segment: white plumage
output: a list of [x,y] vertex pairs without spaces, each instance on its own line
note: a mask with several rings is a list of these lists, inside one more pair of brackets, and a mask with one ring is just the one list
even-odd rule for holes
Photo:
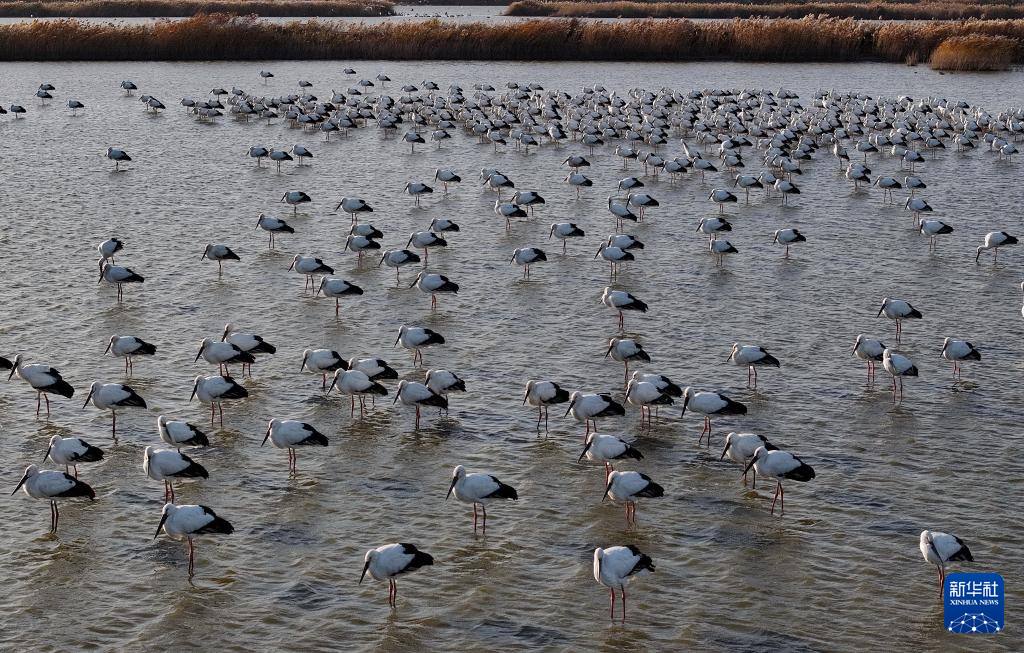
[[[726,435],[724,448],[720,460],[722,460],[728,455],[729,459],[746,467],[758,448],[763,447],[769,450],[778,449],[769,442],[765,436],[754,433],[741,433],[731,432]],[[747,471],[744,471],[744,486],[746,483]],[[754,483],[756,486],[756,468],[754,474]]]
[[260,213],[257,220],[256,228],[261,229],[269,233],[268,248],[273,248],[275,244],[275,236],[279,233],[294,233],[294,229],[283,220]]
[[110,410],[112,415],[112,434],[116,439],[116,412],[118,408],[136,407],[143,408],[147,407],[146,401],[129,386],[116,383],[105,384],[98,382],[93,382],[84,403],[83,408],[92,400],[93,405],[101,410]]
[[612,460],[629,459],[642,460],[643,456],[641,452],[624,440],[614,435],[593,432],[588,435],[585,446],[576,462],[580,462],[585,457],[590,461],[603,463],[605,471],[605,484],[607,485],[611,471],[613,471]]
[[157,424],[159,436],[162,441],[176,448],[183,446],[193,446],[198,447],[209,446],[209,441],[206,434],[193,425],[185,421],[168,419],[164,414],[157,417]]
[[640,498],[656,498],[664,496],[664,489],[645,474],[634,471],[612,471],[608,476],[605,493],[602,499],[610,497],[613,501],[622,501],[625,505],[625,510],[627,527],[631,525],[636,525],[636,504]]
[[311,287],[314,285],[313,274],[324,274],[329,275],[334,273],[334,269],[324,263],[321,259],[310,256],[303,256],[296,254],[288,268],[289,271],[293,270],[297,273],[304,275],[306,279],[305,287]]
[[159,449],[153,446],[147,446],[144,451],[143,469],[151,479],[163,482],[165,491],[164,500],[174,503],[175,497],[172,481],[183,479],[209,478],[207,470],[188,456],[176,450],[164,449]]
[[321,278],[321,281],[314,295],[322,294],[326,297],[335,299],[336,305],[336,316],[340,315],[340,299],[344,297],[353,296],[358,296],[363,294],[362,288],[344,279],[326,276]]
[[434,561],[432,556],[417,549],[415,545],[404,543],[394,543],[371,549],[364,555],[364,566],[359,580],[360,584],[368,571],[375,580],[389,580],[389,595],[388,600],[390,608],[396,607],[397,593],[397,584],[394,577],[400,574],[414,571],[422,567],[433,565]]
[[604,290],[601,299],[602,303],[610,308],[617,311],[618,315],[618,328],[624,331],[624,311],[631,310],[647,313],[648,305],[631,294],[625,291],[615,290],[611,286],[607,286]]
[[143,283],[145,278],[128,268],[107,263],[101,262],[100,275],[99,282],[105,282],[116,287],[117,291],[117,298],[119,302],[123,299],[123,285],[129,283]]
[[395,342],[395,346],[401,344],[403,348],[414,351],[414,365],[418,362],[422,363],[422,349],[436,344],[445,344],[445,338],[438,333],[428,328],[405,325],[400,327],[398,336]]
[[418,254],[406,249],[395,249],[384,251],[378,265],[385,264],[389,267],[393,267],[396,271],[396,282],[400,281],[400,268],[404,266],[420,262],[420,258]]
[[222,402],[226,400],[234,400],[249,397],[246,389],[238,384],[229,376],[214,375],[205,377],[199,375],[195,379],[193,389],[189,401],[198,396],[200,402],[211,404],[211,425],[215,417],[215,413],[219,408],[220,418],[220,425],[223,426],[223,409]]
[[50,501],[51,515],[50,533],[56,533],[59,520],[58,500],[79,497],[87,497],[91,500],[95,499],[95,493],[89,485],[74,478],[66,473],[52,470],[41,470],[35,465],[30,465],[26,468],[23,476],[11,494],[13,496],[19,489],[23,489],[28,496],[39,499],[46,499]]
[[77,465],[81,462],[96,462],[103,458],[104,452],[100,449],[79,438],[73,437],[64,438],[58,435],[54,435],[50,439],[48,448],[43,460],[49,457],[54,463],[65,466],[65,473],[69,472],[69,468],[73,469],[77,480]]
[[523,275],[524,279],[530,278],[531,266],[539,262],[547,261],[546,253],[541,249],[533,247],[526,247],[522,248],[518,248],[514,250],[509,262],[510,265],[514,263],[524,267]]
[[326,390],[326,382],[327,372],[332,372],[339,369],[347,369],[347,364],[345,360],[337,351],[326,349],[305,349],[303,352],[303,358],[300,367],[300,372],[305,369],[313,373],[322,375],[322,389]]
[[893,381],[893,400],[895,403],[897,396],[897,378],[899,386],[899,399],[902,400],[903,394],[903,383],[902,378],[905,376],[918,376],[918,369],[913,363],[911,359],[889,348],[883,349],[883,355],[882,359],[883,367],[892,377]]
[[168,536],[174,539],[187,539],[189,554],[188,574],[190,578],[194,573],[194,547],[193,538],[198,535],[213,534],[231,534],[234,530],[233,526],[226,520],[220,517],[211,509],[202,505],[177,505],[173,503],[165,503],[154,539],[159,535],[162,528]]
[[976,262],[978,262],[983,251],[989,250],[993,250],[993,262],[998,261],[998,252],[1000,247],[1015,245],[1019,242],[1017,238],[1004,231],[994,231],[986,234],[983,245],[977,248]]
[[41,400],[45,400],[46,406],[46,415],[50,414],[48,395],[53,393],[70,399],[74,394],[74,388],[63,379],[60,373],[49,365],[41,364],[24,364],[22,355],[18,354],[11,363],[11,371],[8,377],[9,381],[14,375],[27,382],[37,393],[37,405],[36,414],[38,418],[41,407]]
[[746,414],[747,410],[745,405],[719,393],[706,391],[698,391],[690,387],[686,387],[683,392],[684,401],[681,416],[685,416],[687,409],[704,415],[704,427],[698,442],[707,434],[708,440],[708,446],[710,446],[711,430],[711,423],[710,416],[715,415],[737,415]]
[[360,412],[362,416],[365,410],[364,395],[371,395],[387,396],[388,392],[384,386],[372,380],[362,371],[337,369],[327,393],[337,387],[340,393],[350,397],[350,416],[354,416],[355,398],[359,396]]
[[541,380],[527,380],[523,401],[523,405],[537,406],[538,414],[536,427],[539,431],[542,418],[547,432],[548,418],[548,406],[569,401],[569,393],[553,381]]
[[732,231],[732,224],[723,218],[716,217],[706,218],[701,219],[695,231],[709,235],[709,240],[714,240],[719,232],[727,232]]
[[896,334],[897,342],[900,341],[902,333],[902,321],[906,319],[921,319],[923,315],[908,302],[904,300],[885,297],[876,317],[884,314],[887,318],[895,320],[896,324]]
[[738,343],[734,343],[732,347],[730,355],[727,360],[731,360],[736,365],[742,367],[746,367],[748,371],[748,378],[747,385],[751,386],[751,376],[753,379],[753,384],[756,388],[757,382],[757,367],[780,367],[780,362],[764,348],[756,345],[746,345]]
[[459,290],[459,285],[451,281],[447,276],[428,272],[424,270],[417,274],[416,279],[410,287],[414,286],[431,296],[431,307],[436,309],[437,301],[437,294],[442,293],[446,293],[457,294]]
[[886,345],[879,340],[860,334],[856,338],[853,354],[862,360],[867,361],[868,375],[868,380],[869,384],[874,378],[875,374],[875,363],[882,361],[883,355]]
[[288,458],[289,472],[293,474],[297,473],[297,456],[294,448],[302,446],[328,446],[328,439],[314,427],[307,423],[294,420],[282,420],[274,418],[270,421],[261,446],[265,445],[268,439],[275,448],[288,450]]
[[936,566],[938,577],[938,585],[940,596],[943,596],[943,587],[946,574],[945,565],[949,562],[974,562],[973,555],[964,541],[955,535],[936,531],[923,530],[920,535],[919,546],[922,555],[926,561]]
[[125,374],[130,375],[133,371],[133,356],[152,355],[156,354],[156,347],[140,338],[133,336],[124,336],[112,335],[103,354],[111,353],[112,355],[125,358]]
[[614,621],[615,601],[615,589],[620,590],[622,605],[622,622],[626,621],[626,585],[636,577],[649,571],[653,572],[655,567],[651,558],[642,552],[634,545],[595,548],[593,558],[593,571],[595,580],[602,585],[609,588],[611,609],[610,618]]
[[571,395],[565,415],[571,414],[575,420],[585,422],[586,430],[584,440],[590,432],[590,422],[594,421],[594,429],[596,430],[596,419],[605,417],[623,415],[625,411],[623,406],[612,398],[610,394],[596,394],[592,393],[586,394],[576,390]]
[[496,477],[488,474],[480,473],[467,473],[463,465],[458,465],[453,470],[451,483],[445,500],[454,493],[456,499],[465,503],[472,503],[474,512],[474,533],[477,528],[477,504],[482,508],[483,525],[482,530],[486,533],[486,504],[496,500],[518,500],[518,494],[514,488],[503,483]]
[[744,476],[752,466],[759,475],[776,479],[777,485],[771,508],[771,514],[774,514],[774,508],[776,500],[780,500],[780,514],[784,514],[784,490],[782,480],[792,480],[800,482],[808,482],[815,477],[815,471],[796,456],[788,452],[777,449],[770,449],[766,445],[757,448],[753,456],[744,469]]
[[393,403],[400,401],[405,405],[411,405],[415,407],[416,418],[415,427],[419,428],[421,406],[433,406],[446,409],[448,405],[447,398],[436,393],[425,385],[417,382],[402,380],[399,384]]
[[966,360],[981,360],[981,354],[969,341],[951,338],[944,338],[941,354],[945,359],[953,363],[953,373],[958,379],[960,375],[960,362]]

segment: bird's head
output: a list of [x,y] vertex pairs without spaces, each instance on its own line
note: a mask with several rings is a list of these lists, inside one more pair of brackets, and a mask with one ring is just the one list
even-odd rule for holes
[[13,496],[24,484],[27,481],[39,473],[39,470],[37,466],[33,464],[26,467],[23,476],[11,494]]

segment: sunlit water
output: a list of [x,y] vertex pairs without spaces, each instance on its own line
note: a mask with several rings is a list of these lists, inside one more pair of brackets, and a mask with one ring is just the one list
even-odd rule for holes
[[[625,324],[654,359],[646,369],[747,402],[747,417],[715,420],[711,449],[697,446],[701,418],[666,409],[652,431],[640,433],[635,410],[601,428],[634,437],[646,458],[634,466],[666,487],[666,497],[641,503],[638,529],[625,531],[622,508],[601,502],[601,469],[577,464],[583,428],[554,410],[547,438],[534,431],[534,413],[519,403],[526,378],[553,378],[568,388],[622,393],[622,366],[602,357],[616,317],[598,301],[609,270],[592,258],[601,238],[615,230],[605,199],[624,172],[609,146],[590,155],[580,144],[498,152],[460,132],[442,147],[409,147],[371,126],[330,142],[280,123],[196,122],[176,102],[222,85],[280,95],[307,77],[321,97],[349,86],[339,61],[238,64],[8,64],[0,84],[0,101],[26,104],[27,118],[0,120],[5,199],[2,239],[5,307],[0,349],[56,366],[78,390],[73,400],[54,399],[50,420],[34,419],[34,393],[17,379],[0,387],[0,487],[13,489],[27,463],[39,464],[52,434],[80,436],[108,451],[104,461],[79,467],[98,499],[64,503],[59,537],[47,536],[47,504],[21,494],[1,499],[2,649],[118,649],[459,650],[860,650],[882,640],[887,648],[1020,650],[1013,622],[1022,582],[1019,541],[1021,376],[1020,251],[974,263],[974,248],[989,229],[1021,233],[1021,162],[999,161],[990,152],[926,152],[924,196],[956,231],[931,255],[902,207],[883,205],[878,189],[854,191],[825,148],[803,166],[802,195],[787,208],[754,192],[751,205],[729,206],[738,253],[716,268],[694,226],[716,210],[707,193],[730,182],[724,173],[645,181],[662,205],[629,230],[648,244],[618,282],[652,306]],[[532,81],[573,92],[586,82],[610,88],[790,87],[806,98],[820,86],[894,95],[963,97],[996,112],[1024,101],[1016,74],[940,76],[926,69],[878,65],[398,63],[356,62],[361,77],[387,71],[397,85],[431,79],[441,85]],[[237,526],[235,535],[199,540],[195,584],[187,582],[185,546],[162,537],[153,542],[163,491],[141,472],[142,448],[158,443],[154,417],[163,413],[209,426],[207,408],[187,401],[194,376],[212,369],[193,360],[201,337],[217,335],[228,320],[277,344],[279,353],[256,364],[248,401],[227,405],[225,428],[210,428],[213,447],[192,453],[212,474],[208,481],[179,486],[179,501],[208,504]],[[411,411],[380,400],[364,419],[350,419],[347,399],[321,396],[318,377],[298,372],[303,347],[330,347],[348,356],[383,355],[408,379],[422,378],[406,351],[391,347],[402,323],[426,325],[446,335],[449,344],[426,352],[426,366],[451,368],[467,381],[445,418],[427,411],[417,432]],[[1008,589],[1007,632],[982,639],[945,634],[933,569],[920,558],[916,540],[923,527],[954,532],[966,539],[978,562],[953,569],[1000,572]],[[426,295],[395,284],[394,273],[342,251],[349,220],[331,210],[345,194],[367,198],[386,247],[399,247],[434,217],[450,217],[463,226],[429,264],[462,285],[432,313]],[[733,429],[761,432],[817,469],[814,482],[790,485],[785,517],[768,515],[772,485],[744,489],[738,467],[718,460],[724,433]],[[849,353],[858,332],[893,339],[893,323],[874,316],[884,295],[908,298],[926,317],[906,325],[902,349],[921,367],[899,407],[892,404],[884,372],[868,387],[863,364]],[[81,405],[90,381],[122,381],[122,361],[101,355],[110,334],[135,334],[159,345],[158,357],[138,360],[131,382],[151,408],[120,413],[118,442],[109,438],[109,416]],[[629,624],[609,624],[606,591],[591,578],[592,548],[632,542],[654,558],[658,571],[631,585]],[[356,585],[365,549],[392,541],[412,541],[436,557],[437,565],[400,580],[399,609],[388,612],[383,583]],[[518,487],[520,501],[491,507],[487,537],[473,537],[469,507],[444,500],[452,466],[461,463]],[[549,203],[507,233],[492,212],[494,195],[474,182],[481,167],[500,167],[520,188],[540,190]],[[333,302],[302,292],[302,278],[285,270],[297,252],[316,254],[366,291],[334,317]],[[298,453],[299,477],[288,478],[285,452],[259,445],[270,417],[308,420],[330,436],[329,448]],[[117,305],[113,288],[97,284],[95,243],[115,233],[127,243],[119,261],[147,277]],[[724,362],[734,340],[765,345],[784,365],[761,373],[758,391],[746,389],[744,370]],[[257,168],[244,153],[251,144],[286,147],[304,143],[317,154],[312,167]],[[938,353],[944,336],[968,337],[984,353],[957,384]],[[401,187],[453,166],[465,179],[446,199],[437,192],[416,209]],[[586,153],[595,184],[577,202],[560,163],[569,153]],[[272,252],[254,225],[259,211],[286,216],[297,230]],[[507,261],[513,247],[544,246],[550,256],[527,284]],[[576,221],[588,234],[563,256],[546,234],[554,221]],[[206,242],[226,242],[242,256],[218,279],[215,264],[199,260]],[[799,227],[809,240],[784,261],[770,233],[784,226]],[[156,117],[117,89],[127,77],[170,109]],[[110,144],[125,147],[135,160],[117,174],[101,154]],[[277,199],[294,188],[315,198],[295,216]],[[900,175],[898,160],[877,154],[868,161],[875,174]],[[54,104],[42,108],[31,96],[42,80],[57,86]],[[74,118],[61,105],[71,96],[89,107]],[[264,90],[256,73],[263,67],[277,75]]]

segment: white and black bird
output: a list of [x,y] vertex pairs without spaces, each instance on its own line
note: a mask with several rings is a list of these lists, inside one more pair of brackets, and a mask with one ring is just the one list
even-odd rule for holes
[[530,279],[531,266],[539,262],[547,261],[546,253],[541,249],[533,247],[515,248],[509,261],[509,265],[516,264],[523,267],[523,279]]
[[528,380],[526,386],[522,405],[536,406],[538,410],[536,427],[539,432],[542,418],[547,432],[548,422],[548,406],[568,402],[570,398],[569,392],[562,388],[556,382],[545,380]]
[[58,500],[82,497],[86,497],[91,500],[95,500],[95,492],[89,485],[63,472],[52,470],[41,470],[35,465],[30,465],[26,468],[23,476],[11,494],[13,496],[18,490],[23,488],[25,493],[32,498],[46,499],[50,502],[51,514],[50,533],[56,533],[59,520]]
[[698,444],[706,433],[708,440],[708,446],[710,446],[711,432],[711,417],[719,415],[742,415],[747,413],[747,407],[743,403],[735,401],[720,393],[708,391],[698,391],[691,387],[686,387],[683,392],[683,404],[681,417],[685,416],[687,409],[704,415],[704,426]]
[[433,188],[428,185],[421,182],[413,181],[408,181],[404,188],[404,192],[414,198],[414,206],[420,206],[422,196],[433,193]]
[[609,263],[610,267],[610,277],[613,281],[618,275],[619,267],[623,262],[635,261],[635,256],[633,253],[616,246],[611,246],[606,242],[602,242],[594,257],[595,259],[600,257]]
[[123,301],[123,285],[130,283],[142,283],[146,279],[129,268],[108,263],[102,263],[100,269],[100,274],[98,283],[105,281],[109,284],[114,285],[117,290],[117,302]]
[[167,503],[163,506],[161,519],[156,530],[154,540],[159,534],[161,529],[169,536],[175,539],[187,539],[189,553],[188,574],[191,579],[194,573],[195,556],[193,539],[198,535],[219,534],[232,534],[235,528],[226,520],[218,516],[211,508],[201,505],[177,505],[173,503]]
[[365,409],[365,396],[369,395],[378,396],[386,396],[388,391],[382,384],[371,380],[363,371],[347,369],[337,369],[331,384],[326,391],[330,393],[336,386],[340,393],[350,397],[350,417],[354,417],[355,399],[359,397],[360,415],[363,416]]
[[784,257],[789,259],[789,250],[791,245],[797,243],[806,241],[806,237],[794,228],[776,230],[773,234],[773,244],[777,243],[785,246],[785,252]]
[[511,218],[527,217],[529,213],[520,206],[511,202],[501,202],[500,199],[495,201],[493,212],[499,217],[504,219],[506,223],[506,231],[511,229]]
[[[227,342],[234,346],[241,351],[254,357],[260,354],[272,355],[276,354],[277,348],[271,343],[267,341],[260,335],[237,331],[231,323],[226,324],[222,333],[222,342]],[[248,367],[250,376],[252,363],[243,361],[242,366],[243,377]]]
[[730,254],[738,253],[739,250],[726,239],[717,239],[717,238],[710,241],[709,246],[709,250],[713,256],[715,256],[716,262],[719,266],[723,264],[725,255]]
[[48,448],[43,459],[44,463],[48,457],[56,464],[65,466],[65,473],[74,472],[74,478],[78,478],[77,464],[84,462],[95,462],[104,458],[104,452],[100,449],[77,437],[69,437],[65,438],[55,434],[50,440]]
[[1000,247],[1015,245],[1019,243],[1018,239],[1004,231],[994,231],[986,234],[983,245],[979,246],[976,251],[976,263],[980,261],[980,256],[983,251],[993,250],[993,262],[997,262],[998,258],[998,252]]
[[914,364],[911,359],[889,348],[883,349],[883,357],[882,359],[883,367],[892,377],[893,401],[897,402],[897,379],[899,387],[898,393],[900,402],[903,396],[903,377],[908,376],[915,377],[919,375],[918,369]]
[[434,180],[442,182],[443,188],[443,194],[447,197],[449,190],[449,184],[456,184],[462,181],[461,177],[454,171],[450,169],[435,169]]
[[447,247],[448,243],[446,239],[431,230],[415,232],[411,234],[407,244],[407,248],[423,249],[423,260],[425,264],[429,259],[429,249],[436,247]]
[[414,365],[418,362],[422,364],[422,349],[429,346],[436,345],[445,344],[446,340],[442,335],[428,328],[404,325],[400,329],[394,345],[397,347],[399,343],[404,348],[414,351]]
[[629,361],[636,361],[650,362],[651,358],[642,345],[632,338],[625,338],[613,337],[608,342],[608,346],[604,358],[610,357],[616,361],[624,364],[624,384],[629,378]]
[[440,233],[455,232],[460,232],[460,226],[452,220],[445,218],[433,218],[428,226],[428,230],[436,234]]
[[498,500],[518,500],[518,494],[515,488],[503,483],[495,476],[483,473],[467,473],[463,465],[459,465],[454,468],[446,500],[454,493],[457,500],[473,504],[474,534],[477,529],[477,505],[482,508],[482,530],[485,534],[487,517],[486,504]]
[[120,148],[108,147],[105,154],[105,157],[115,162],[115,172],[120,170],[119,166],[123,163],[133,161],[129,154]]
[[574,419],[585,422],[585,429],[584,441],[591,431],[591,422],[594,422],[594,430],[597,430],[596,419],[624,415],[625,410],[622,404],[613,399],[611,395],[606,393],[583,393],[575,390],[570,396],[568,406],[563,417],[571,413]]
[[624,331],[624,311],[637,311],[645,314],[649,308],[647,304],[626,291],[616,290],[610,286],[606,286],[603,292],[601,300],[604,305],[618,312],[618,327],[620,331]]
[[322,389],[326,391],[327,385],[326,383],[327,373],[336,371],[340,369],[348,369],[347,361],[336,351],[327,349],[305,349],[303,352],[303,357],[299,372],[305,369],[313,373],[322,375]]
[[780,500],[780,514],[784,514],[784,495],[783,480],[789,480],[801,482],[807,482],[815,478],[815,472],[813,468],[791,453],[777,449],[771,450],[763,446],[756,449],[753,456],[744,469],[744,477],[752,466],[757,473],[764,477],[773,478],[777,481],[777,485],[771,508],[771,514],[774,514],[774,508],[776,500]]
[[967,360],[981,360],[981,354],[969,341],[945,337],[943,343],[941,353],[942,357],[953,363],[953,374],[956,378],[960,378],[961,369],[960,362]]
[[210,445],[208,437],[205,433],[190,423],[182,420],[172,420],[163,414],[157,417],[157,426],[160,439],[165,443],[180,450],[181,446],[200,447],[205,447]]
[[314,296],[322,294],[326,297],[335,299],[336,304],[336,308],[335,312],[336,316],[340,316],[340,299],[344,297],[362,295],[364,292],[362,288],[344,279],[333,277],[323,276]]
[[629,443],[615,435],[593,432],[588,435],[584,448],[576,462],[581,462],[585,456],[590,461],[603,463],[605,474],[605,484],[607,485],[610,474],[614,469],[610,461],[631,459],[642,460],[644,455]]
[[305,280],[304,289],[314,287],[315,283],[313,277],[314,274],[328,275],[334,274],[334,268],[326,264],[319,258],[311,256],[304,256],[296,254],[288,268],[288,271],[294,271],[305,276]]
[[114,356],[125,358],[125,374],[130,376],[133,372],[133,357],[138,356],[151,356],[156,354],[156,346],[134,336],[124,336],[112,335],[103,354],[111,353]]
[[715,203],[719,206],[719,214],[724,213],[726,203],[735,203],[739,200],[734,194],[725,189],[713,189],[707,199]]
[[312,202],[312,199],[309,195],[302,191],[287,191],[282,196],[280,201],[284,202],[293,207],[293,215],[297,214],[297,209],[298,205]]
[[223,402],[229,400],[238,400],[248,397],[248,391],[229,376],[196,376],[189,401],[198,396],[200,402],[211,404],[211,425],[214,421],[216,413],[219,409],[220,419],[220,426],[223,426]]
[[357,220],[357,213],[374,212],[372,206],[362,199],[357,197],[342,197],[335,207],[335,212],[339,209],[350,215],[353,225]]
[[176,450],[166,449],[159,449],[153,446],[147,446],[144,451],[143,468],[146,474],[153,480],[164,482],[164,501],[173,503],[176,499],[172,481],[186,479],[207,479],[209,475],[207,470],[201,465],[188,456]]
[[966,543],[960,538],[955,535],[936,531],[924,530],[920,533],[919,546],[922,555],[927,562],[935,565],[938,577],[938,585],[940,596],[944,594],[944,582],[946,575],[946,564],[950,562],[973,562],[974,558]]
[[923,236],[929,237],[929,250],[933,252],[936,248],[936,240],[937,236],[953,233],[954,228],[940,220],[934,219],[920,220],[919,231]]
[[407,249],[392,249],[384,251],[378,265],[385,264],[396,269],[396,283],[400,281],[400,269],[404,266],[419,263],[421,260],[418,254]]
[[[435,393],[449,399],[448,395],[453,392],[466,392],[466,382],[453,372],[445,369],[431,369],[426,372],[424,381],[426,386]],[[447,406],[445,410],[447,413]]]
[[240,260],[240,257],[226,245],[222,244],[208,244],[200,260],[207,259],[218,262],[219,275],[223,274],[223,262],[229,260]]
[[36,417],[39,417],[41,400],[45,400],[46,414],[50,414],[48,395],[53,394],[67,398],[73,397],[75,391],[73,387],[63,379],[60,373],[49,365],[41,364],[24,364],[22,355],[18,354],[11,363],[11,371],[8,377],[8,381],[15,375],[28,383],[37,393],[37,402]]
[[626,622],[626,585],[639,575],[655,571],[655,566],[651,557],[643,553],[634,545],[595,548],[593,558],[593,569],[595,581],[610,590],[610,617],[613,621],[616,601],[615,594],[616,588],[620,591],[622,607],[622,622]]
[[[734,462],[746,467],[758,448],[763,447],[770,451],[778,448],[769,442],[765,436],[754,433],[741,433],[731,432],[726,435],[724,448],[720,460],[724,460],[727,455]],[[754,469],[753,484],[756,488],[756,469]],[[746,486],[747,475],[746,470],[743,477]]]
[[602,501],[607,498],[624,503],[627,527],[636,525],[636,511],[637,503],[640,498],[656,498],[664,496],[664,488],[645,474],[634,471],[612,471],[608,477]]
[[549,233],[549,239],[556,238],[562,241],[563,245],[563,254],[566,254],[567,240],[570,238],[580,238],[585,236],[585,231],[581,229],[574,223],[555,223],[551,225]]
[[447,410],[448,404],[447,398],[436,393],[423,384],[402,379],[399,384],[393,404],[400,401],[405,405],[412,405],[415,409],[415,428],[419,428],[421,413],[421,406],[429,406]]
[[275,244],[275,235],[281,233],[294,233],[294,228],[289,225],[283,220],[260,213],[257,220],[256,228],[261,229],[269,233],[268,249],[272,249]]
[[902,321],[906,319],[922,319],[923,315],[908,302],[900,299],[885,297],[879,310],[876,317],[880,316],[884,313],[887,318],[895,320],[896,326],[896,339],[898,343],[901,340],[902,330]]
[[290,474],[297,474],[297,459],[296,448],[304,446],[328,446],[329,442],[326,436],[310,424],[294,420],[282,420],[274,418],[270,421],[261,446],[265,445],[268,439],[275,448],[288,450],[288,465]]
[[431,298],[431,308],[435,309],[437,305],[437,296],[439,293],[452,294],[457,294],[460,288],[458,284],[450,280],[447,276],[435,273],[428,272],[425,270],[419,273],[414,281],[408,288],[416,287],[425,293],[429,294]]
[[747,386],[751,386],[751,379],[753,379],[753,387],[757,386],[757,367],[780,367],[779,360],[762,347],[754,345],[745,345],[738,343],[734,343],[727,361],[732,361],[735,365],[747,368],[748,374]]
[[372,381],[391,380],[398,379],[398,372],[388,364],[385,360],[378,358],[364,358],[362,359],[353,357],[349,359],[347,364],[349,369],[361,371]]
[[732,231],[732,226],[730,222],[720,217],[702,218],[697,227],[696,231],[705,234],[709,236],[709,241],[717,238],[717,234],[719,233]]
[[107,383],[93,382],[83,405],[83,409],[92,401],[93,405],[101,410],[110,410],[112,417],[112,436],[116,439],[116,420],[117,410],[123,408],[147,408],[147,403],[134,389],[127,385],[116,383]]
[[394,543],[368,550],[364,557],[364,565],[359,581],[360,585],[368,571],[375,580],[387,580],[389,584],[389,590],[388,603],[391,608],[395,608],[397,600],[397,584],[395,577],[401,574],[408,573],[434,564],[434,558],[429,554],[419,550],[415,545],[404,543]]
[[854,355],[867,363],[867,376],[868,383],[873,382],[875,375],[875,363],[882,361],[883,355],[886,345],[877,339],[868,337],[860,333],[856,339],[853,351]]
[[232,343],[224,340],[216,341],[208,337],[203,339],[194,360],[196,363],[201,356],[206,362],[218,365],[218,371],[225,376],[229,373],[227,365],[238,364],[251,364],[255,362],[254,356],[250,353],[243,351]]
[[660,406],[670,405],[674,403],[674,397],[661,391],[654,382],[631,380],[627,382],[625,399],[628,404],[640,407],[641,427],[644,426],[646,415],[646,424],[650,427],[652,423],[652,406],[656,409]]
[[117,238],[110,238],[101,242],[97,245],[97,249],[100,255],[99,264],[101,270],[105,262],[115,263],[114,255],[124,249],[124,242]]

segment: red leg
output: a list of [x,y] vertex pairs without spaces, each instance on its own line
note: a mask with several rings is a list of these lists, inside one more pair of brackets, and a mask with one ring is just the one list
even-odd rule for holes
[[49,416],[50,414],[50,406],[47,394],[43,393],[43,398],[45,403],[46,409],[46,415]]
[[482,516],[482,531],[485,535],[486,531],[486,527],[487,517],[486,506],[483,504],[481,504]]
[[478,519],[477,514],[477,505],[475,502],[473,505],[473,512],[474,534],[477,530],[477,523]]
[[776,490],[771,507],[771,514],[774,515],[774,509],[776,502],[778,499],[781,486],[781,483],[777,482],[777,486]]
[[626,623],[626,602],[627,600],[625,586],[621,587],[622,609],[622,623]]
[[610,596],[610,619],[614,621],[614,610],[616,601],[615,600],[615,593],[613,588],[609,588]]
[[418,429],[420,424],[420,408],[418,404],[417,404],[415,408],[415,428]]

